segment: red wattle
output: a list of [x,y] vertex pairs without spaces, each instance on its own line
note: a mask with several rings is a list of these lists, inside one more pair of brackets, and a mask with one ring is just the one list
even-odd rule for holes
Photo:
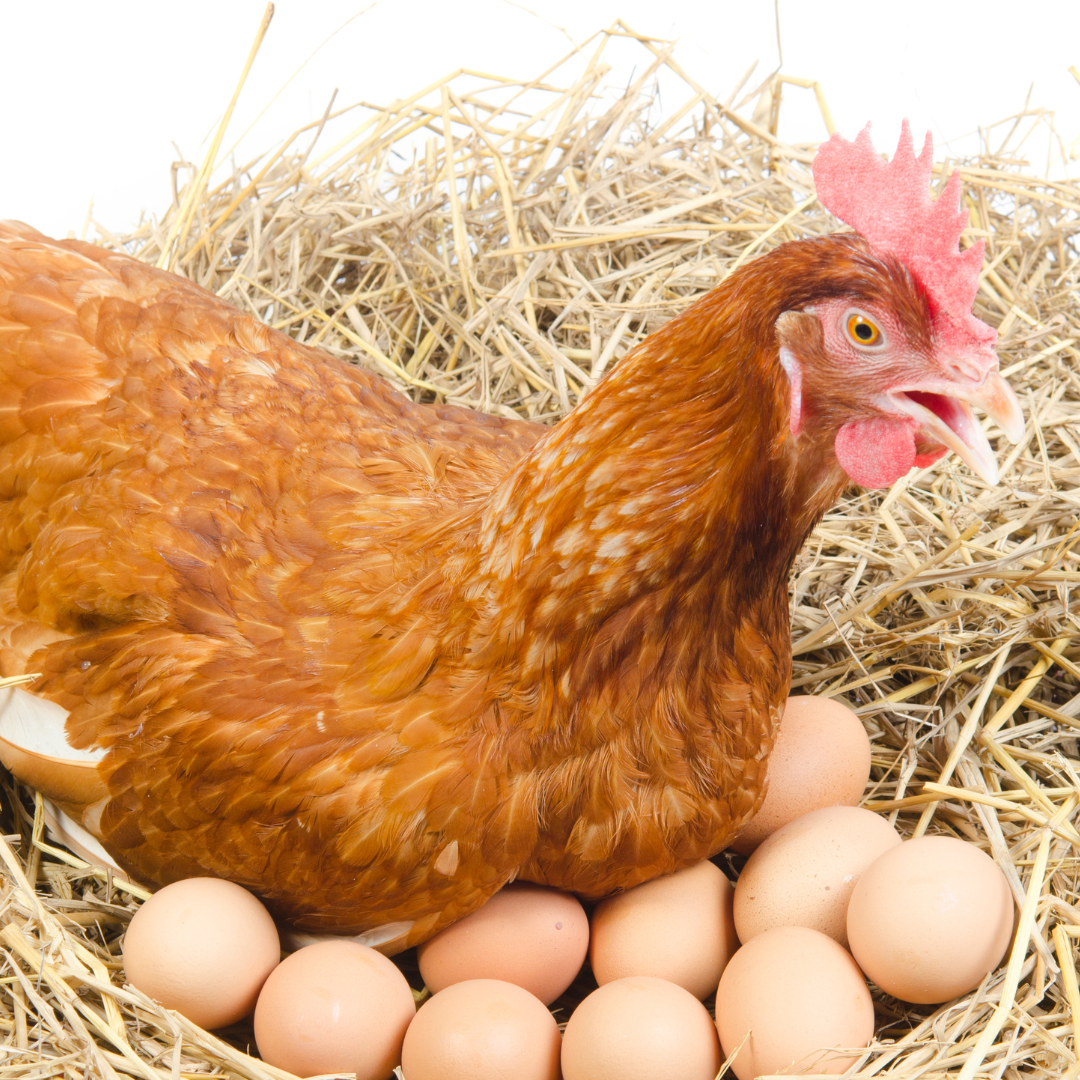
[[880,417],[866,420],[849,422],[839,429],[835,438],[834,447],[838,462],[852,480],[867,488],[887,487],[906,474],[916,462],[915,434],[919,425],[912,419],[893,419]]

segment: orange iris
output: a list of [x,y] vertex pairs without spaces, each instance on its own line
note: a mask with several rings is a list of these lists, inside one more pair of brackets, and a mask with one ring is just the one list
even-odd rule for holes
[[881,331],[875,324],[862,315],[858,314],[852,314],[847,321],[847,332],[854,343],[869,346],[877,344],[881,338]]

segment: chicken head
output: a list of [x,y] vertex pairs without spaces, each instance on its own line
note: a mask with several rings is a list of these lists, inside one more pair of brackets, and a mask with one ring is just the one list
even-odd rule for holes
[[997,370],[996,332],[971,314],[982,258],[983,241],[962,250],[957,246],[968,215],[960,209],[959,176],[954,172],[937,200],[931,200],[932,143],[929,133],[921,155],[914,155],[910,131],[905,121],[897,153],[888,165],[873,151],[868,126],[852,144],[835,135],[821,148],[813,167],[820,202],[861,233],[867,248],[851,252],[855,280],[865,281],[864,296],[833,295],[781,316],[777,326],[781,362],[791,383],[790,431],[794,437],[831,438],[836,460],[851,479],[866,487],[889,486],[915,466],[927,466],[951,449],[990,485],[997,482],[997,465],[986,437],[971,408],[982,409],[1014,443],[1022,436],[1024,426],[1019,402]]

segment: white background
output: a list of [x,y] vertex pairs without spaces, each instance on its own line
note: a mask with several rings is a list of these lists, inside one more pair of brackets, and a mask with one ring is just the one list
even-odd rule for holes
[[[233,91],[265,6],[264,0],[100,0],[96,2],[0,0],[2,131],[0,138],[0,217],[19,218],[52,235],[82,234],[92,198],[95,219],[113,231],[128,231],[142,211],[159,214],[170,202],[170,164],[180,156],[199,162]],[[538,74],[586,37],[620,17],[637,31],[680,40],[674,57],[709,90],[724,100],[753,61],[760,61],[751,86],[778,66],[774,0],[409,0],[281,0],[223,145],[228,149],[326,38],[332,37],[293,79],[241,143],[236,157],[247,160],[322,113],[336,87],[338,106],[360,100],[381,104],[410,93],[460,66],[521,78]],[[820,80],[840,131],[850,138],[870,118],[880,147],[892,147],[902,115],[910,117],[916,132],[932,129],[941,155],[977,151],[978,130],[1030,105],[1057,111],[1053,120],[1066,147],[1080,136],[1080,85],[1067,71],[1080,63],[1080,0],[892,0],[778,0],[784,73]],[[809,91],[787,91],[779,135],[791,141],[818,141],[825,133]],[[1046,171],[1048,141],[1034,137],[1023,148],[1034,169]],[[626,68],[612,74],[623,81],[631,77],[633,57],[627,52]]]

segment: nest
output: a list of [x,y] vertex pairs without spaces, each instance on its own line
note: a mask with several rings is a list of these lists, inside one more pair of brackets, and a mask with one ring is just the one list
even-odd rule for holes
[[[742,262],[784,241],[833,231],[837,224],[816,205],[808,167],[814,148],[785,145],[776,135],[782,88],[791,83],[817,92],[825,131],[832,123],[816,84],[773,77],[742,101],[719,101],[685,74],[666,45],[616,25],[537,79],[525,82],[460,71],[386,108],[363,105],[334,111],[215,186],[195,167],[164,215],[119,238],[101,231],[101,242],[185,275],[299,340],[380,373],[412,397],[555,422],[637,342]],[[1019,116],[1001,150],[960,164],[974,237],[988,241],[976,312],[999,330],[1002,365],[1024,404],[1028,426],[1019,446],[998,445],[1003,481],[993,489],[949,458],[903,479],[885,493],[852,492],[816,529],[791,580],[795,689],[843,699],[863,717],[873,743],[873,774],[864,805],[888,815],[905,837],[928,832],[959,836],[989,852],[1006,874],[1018,905],[1018,932],[1005,963],[974,992],[939,1007],[908,1006],[876,991],[877,1035],[851,1075],[904,1078],[1079,1077],[1077,971],[1080,780],[1080,619],[1072,589],[1080,580],[1080,320],[1075,299],[1080,258],[1080,188],[1037,178],[1017,150],[1037,116]],[[253,1058],[250,1026],[210,1035],[123,984],[117,943],[141,895],[45,841],[40,801],[10,785],[5,789],[0,930],[2,1077],[231,1075],[260,1080],[287,1075]],[[608,86],[605,49],[636,48],[641,62],[629,86]],[[589,990],[586,974],[562,1006]],[[328,147],[333,128],[354,127]]]

